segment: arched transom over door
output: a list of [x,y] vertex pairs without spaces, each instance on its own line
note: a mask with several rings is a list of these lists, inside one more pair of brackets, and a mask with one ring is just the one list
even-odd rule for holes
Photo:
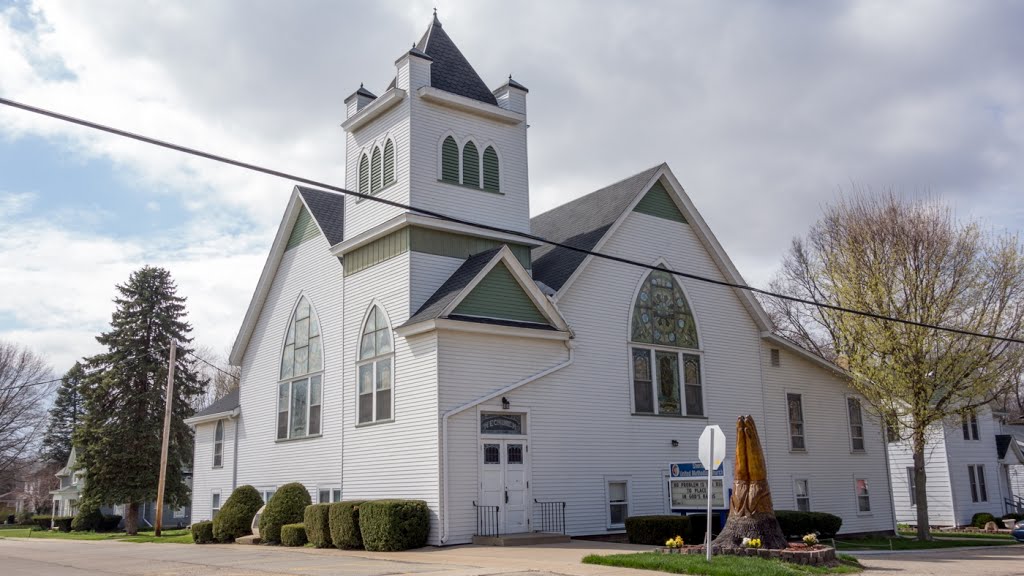
[[672,416],[701,416],[705,415],[700,351],[697,327],[692,310],[682,288],[670,273],[658,270],[650,272],[641,285],[636,297],[630,317],[630,351],[633,409],[633,414],[654,414]]

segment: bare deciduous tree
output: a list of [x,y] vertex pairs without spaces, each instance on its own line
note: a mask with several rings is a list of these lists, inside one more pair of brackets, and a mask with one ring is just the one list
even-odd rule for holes
[[239,386],[240,378],[240,367],[230,365],[225,359],[228,354],[222,355],[216,354],[210,346],[203,345],[196,348],[195,355],[214,366],[210,366],[201,360],[198,366],[203,375],[207,377],[209,381],[206,391],[197,401],[197,405],[193,407],[196,411],[200,410],[226,395]]
[[0,474],[14,467],[33,451],[46,424],[46,402],[57,383],[36,384],[52,379],[52,372],[46,362],[26,347],[0,340]]
[[[795,239],[771,288],[776,291],[818,302],[934,325],[1015,338],[1024,337],[1024,253],[1016,236],[985,233],[977,223],[957,223],[949,209],[934,201],[908,201],[891,194],[874,196],[861,193],[837,201],[811,229],[806,239]],[[925,452],[929,428],[961,417],[1006,393],[1018,380],[1024,346],[988,338],[970,336],[877,319],[778,299],[765,299],[779,333],[848,368],[854,386],[888,427],[910,443],[915,469],[918,539],[930,539],[926,493]]]

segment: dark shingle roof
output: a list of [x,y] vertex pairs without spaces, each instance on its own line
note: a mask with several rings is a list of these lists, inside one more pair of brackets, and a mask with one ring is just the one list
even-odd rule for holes
[[[534,235],[582,249],[592,250],[611,226],[661,167],[659,165],[536,216],[531,219],[531,231]],[[586,254],[559,247],[544,245],[531,251],[533,277],[556,291],[560,289],[585,258]]]
[[344,103],[347,103],[353,98],[359,95],[373,99],[375,99],[378,97],[367,89],[361,84],[359,88],[355,92],[345,99]]
[[455,94],[467,97],[488,104],[497,105],[496,98],[443,29],[435,13],[432,23],[414,48],[420,50],[432,59],[431,70],[431,86]]
[[1011,435],[996,435],[996,440],[998,459],[1004,459],[1011,443],[1015,438]]
[[416,313],[405,322],[404,326],[412,325],[424,321],[438,318],[441,313],[493,258],[502,247],[496,247],[469,257],[421,307]]
[[212,403],[211,405],[196,413],[193,417],[198,417],[232,411],[239,406],[239,391],[237,387],[226,395]]
[[335,245],[343,240],[344,210],[344,196],[340,194],[301,186],[296,186],[314,218],[324,233],[330,245]]

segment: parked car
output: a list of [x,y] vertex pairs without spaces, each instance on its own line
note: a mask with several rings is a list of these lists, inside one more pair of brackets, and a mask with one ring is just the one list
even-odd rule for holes
[[1015,523],[1011,532],[1011,534],[1017,542],[1024,542],[1024,519]]

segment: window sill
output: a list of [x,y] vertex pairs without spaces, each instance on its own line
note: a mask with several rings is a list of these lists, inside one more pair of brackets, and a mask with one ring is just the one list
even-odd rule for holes
[[484,188],[451,181],[440,179],[438,179],[437,182],[455,187],[498,195],[504,195],[504,193],[499,190],[489,190]]
[[806,448],[790,448],[789,452],[791,453],[798,454],[807,454],[808,452]]
[[632,412],[631,416],[647,417],[660,418],[683,419],[708,420],[708,417],[703,415],[690,415],[668,414],[644,413],[636,412]]
[[856,454],[862,455],[866,455],[867,453],[865,449],[854,449],[850,450],[850,455],[858,455]]
[[300,437],[290,438],[280,438],[275,440],[275,443],[281,444],[283,443],[300,442],[306,440],[321,438],[323,434],[316,434],[314,435],[309,435]]
[[213,466],[210,468],[214,470],[223,469],[223,465],[214,465],[216,466]]
[[[359,192],[365,194],[372,196],[377,196],[388,190],[397,184],[397,178],[375,192]],[[356,204],[360,203],[365,200],[365,198],[357,197],[356,200]]]
[[369,422],[358,423],[354,426],[357,428],[370,427],[383,424],[387,424],[395,422],[393,418],[389,419]]

